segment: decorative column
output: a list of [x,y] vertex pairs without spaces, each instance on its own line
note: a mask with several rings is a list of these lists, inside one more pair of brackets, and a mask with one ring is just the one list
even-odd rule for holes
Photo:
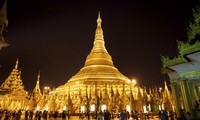
[[133,106],[133,100],[132,87],[130,87],[130,113],[132,116]]
[[198,98],[199,101],[200,97],[200,86],[198,85],[199,86],[195,86],[196,94]]
[[181,113],[181,107],[180,96],[178,90],[178,85],[175,83],[171,83],[172,92],[175,103],[176,115],[177,113],[177,119],[179,119],[183,118],[182,114]]
[[181,78],[180,81],[181,90],[183,98],[184,105],[186,112],[190,112],[193,118],[192,105],[191,96],[190,96],[187,83],[188,80],[185,78]]

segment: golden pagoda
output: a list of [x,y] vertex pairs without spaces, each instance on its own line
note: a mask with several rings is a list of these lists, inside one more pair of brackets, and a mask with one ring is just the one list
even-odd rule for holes
[[102,20],[99,13],[98,15],[96,33],[95,31],[95,36],[92,49],[86,59],[84,67],[80,69],[80,71],[76,74],[65,84],[60,86],[51,92],[53,98],[56,102],[53,108],[49,107],[49,110],[68,110],[73,113],[88,112],[88,111],[93,112],[103,110],[115,111],[126,110],[130,111],[133,110],[133,100],[137,97],[138,89],[132,81],[125,76],[115,67],[113,63],[112,58],[106,49],[105,44],[102,27]]
[[27,91],[24,90],[23,82],[22,81],[21,76],[21,72],[18,68],[18,66],[19,60],[17,59],[16,63],[14,68],[8,77],[3,83],[0,88],[0,95],[1,93],[0,100],[0,109],[15,110],[26,109],[28,101],[28,98]]
[[42,96],[40,88],[40,71],[37,77],[37,80],[36,85],[33,91],[30,96],[29,102],[29,106],[27,107],[31,110],[34,110],[37,106],[37,105],[42,98]]

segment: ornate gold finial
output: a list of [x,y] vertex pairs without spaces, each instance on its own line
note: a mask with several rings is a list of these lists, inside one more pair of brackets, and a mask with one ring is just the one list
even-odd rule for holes
[[37,77],[36,89],[37,87],[39,90],[40,78],[40,69]]
[[19,58],[17,58],[16,62],[15,69],[18,69]]
[[100,15],[100,10],[98,13],[97,25],[100,26],[101,26],[102,21]]
[[41,95],[40,88],[40,71],[39,69],[39,73],[38,73],[36,85],[33,91],[33,92],[37,92],[35,91],[39,92],[40,96]]
[[38,77],[37,81],[39,81],[40,77],[40,71],[39,69]]

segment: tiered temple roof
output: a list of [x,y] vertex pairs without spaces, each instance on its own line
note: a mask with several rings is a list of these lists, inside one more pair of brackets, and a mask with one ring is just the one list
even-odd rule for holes
[[22,94],[26,94],[26,90],[25,92],[21,77],[21,72],[18,68],[18,65],[19,61],[17,58],[16,64],[12,71],[5,81],[3,83],[1,87],[1,88],[12,92],[13,93]]

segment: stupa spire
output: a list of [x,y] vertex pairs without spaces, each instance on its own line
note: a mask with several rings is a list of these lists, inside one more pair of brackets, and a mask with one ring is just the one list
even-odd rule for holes
[[87,57],[85,64],[85,66],[94,65],[105,65],[114,66],[113,63],[111,56],[109,54],[106,49],[105,44],[103,32],[102,25],[102,20],[100,15],[100,11],[98,14],[97,22],[96,20],[97,24],[97,27],[95,32],[95,36],[93,44],[93,47],[90,53]]
[[100,15],[100,11],[98,14],[97,23],[97,27],[95,33],[95,37],[93,45],[94,45],[92,51],[93,52],[107,52],[106,48],[105,47],[104,37],[103,34],[103,30],[101,26],[102,20]]
[[19,59],[20,58],[17,58],[15,66],[15,69],[18,69]]
[[98,13],[97,26],[101,26],[102,21],[100,15],[100,10]]
[[37,77],[37,80],[36,85],[33,92],[37,92],[36,91],[41,95],[40,86],[40,70]]
[[41,100],[42,96],[40,88],[40,70],[37,77],[37,80],[36,85],[33,91],[33,96],[36,101],[37,104],[40,100]]

